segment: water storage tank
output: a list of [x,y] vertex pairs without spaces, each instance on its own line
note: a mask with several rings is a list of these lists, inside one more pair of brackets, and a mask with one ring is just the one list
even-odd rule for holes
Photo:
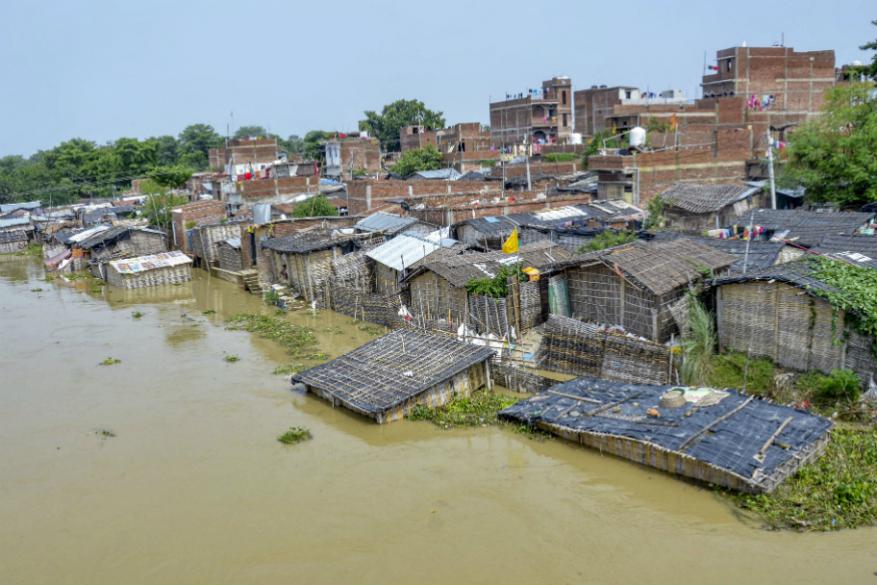
[[637,126],[630,130],[629,135],[629,144],[630,148],[640,148],[644,146],[646,141],[646,131],[644,128]]
[[579,145],[583,143],[583,138],[581,133],[571,133],[570,138],[570,143],[574,145]]

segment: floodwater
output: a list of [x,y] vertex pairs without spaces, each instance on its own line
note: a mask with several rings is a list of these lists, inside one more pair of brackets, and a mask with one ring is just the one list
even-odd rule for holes
[[[226,332],[222,322],[233,313],[266,310],[259,299],[200,272],[193,283],[160,292],[93,292],[87,283],[46,282],[34,259],[5,258],[0,267],[0,584],[271,584],[502,583],[506,584],[627,583],[877,583],[877,529],[825,534],[770,533],[740,519],[727,503],[710,491],[558,440],[538,441],[499,427],[443,431],[427,423],[405,421],[380,427],[312,397],[291,392],[287,380],[271,371],[289,361],[280,349],[245,332]],[[302,312],[288,317],[318,329],[320,350],[334,356],[372,338],[342,315]],[[291,447],[278,443],[275,438],[293,424],[310,427],[314,440]],[[115,366],[98,366],[107,356],[122,360]],[[226,363],[225,354],[239,355],[239,363]]]

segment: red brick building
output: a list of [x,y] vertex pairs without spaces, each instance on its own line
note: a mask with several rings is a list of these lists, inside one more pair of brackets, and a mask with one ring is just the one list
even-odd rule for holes
[[172,230],[171,239],[175,248],[188,253],[192,251],[187,232],[195,227],[211,224],[218,223],[227,217],[226,205],[223,201],[211,200],[203,200],[182,205],[172,209]]
[[572,84],[569,77],[561,76],[543,82],[541,90],[530,90],[526,93],[507,95],[506,100],[490,103],[490,121],[492,142],[495,147],[509,149],[520,149],[523,145],[564,143],[569,142],[573,127],[572,96]]

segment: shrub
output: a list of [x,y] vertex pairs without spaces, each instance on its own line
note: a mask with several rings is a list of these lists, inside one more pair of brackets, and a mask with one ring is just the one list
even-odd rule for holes
[[528,278],[519,265],[514,268],[504,266],[499,269],[494,277],[490,278],[488,277],[476,279],[472,279],[466,283],[466,290],[471,294],[477,294],[489,296],[495,298],[503,298],[507,297],[508,291],[508,279],[517,275],[520,282],[525,282]]
[[623,231],[605,230],[596,236],[589,242],[579,247],[577,251],[583,253],[600,250],[632,242],[637,239],[636,233],[629,231]]
[[547,153],[542,156],[543,161],[552,163],[561,162],[570,162],[575,160],[579,157],[576,153],[562,152],[556,152],[554,153]]
[[815,402],[822,404],[849,403],[858,401],[861,391],[861,382],[859,377],[856,373],[849,370],[839,369],[834,369],[828,376],[824,376],[816,382],[816,387],[813,396]]
[[308,428],[295,426],[297,427],[291,427],[283,434],[276,439],[283,444],[288,445],[295,444],[312,438],[312,435]]

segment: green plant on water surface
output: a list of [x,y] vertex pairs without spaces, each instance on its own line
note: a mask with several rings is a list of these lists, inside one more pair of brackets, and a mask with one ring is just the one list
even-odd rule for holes
[[300,364],[287,364],[289,365],[279,366],[274,369],[272,373],[274,375],[291,375],[295,374],[299,371],[304,367]]
[[780,485],[773,493],[757,495],[737,494],[732,496],[738,505],[755,513],[768,528],[808,531],[827,531],[874,525],[877,520],[877,428],[836,428],[823,456],[814,463],[804,466],[793,476]]
[[241,358],[238,356],[234,354],[226,354],[223,358],[225,362],[230,363],[234,363],[239,362]]
[[133,313],[132,311],[132,318],[136,320],[137,320],[141,319],[144,315],[142,312],[138,311],[134,311]]
[[111,438],[116,437],[116,433],[110,429],[98,429],[94,433],[102,438]]
[[493,277],[478,278],[469,280],[465,286],[466,290],[471,294],[477,294],[489,296],[495,298],[505,298],[508,294],[508,280],[516,276],[520,282],[525,282],[529,279],[520,266],[511,267],[507,266],[502,266]]
[[40,288],[41,287],[31,288],[31,292],[40,293],[38,292],[43,292],[44,289]]
[[247,331],[255,334],[263,338],[278,342],[292,357],[305,357],[314,353],[316,346],[316,338],[312,329],[293,324],[280,317],[258,314],[238,314],[229,319],[226,324],[227,329]]
[[117,358],[111,357],[107,357],[98,364],[101,366],[110,366],[119,364],[122,360]]
[[287,445],[291,445],[312,439],[312,433],[305,427],[296,426],[288,428],[290,429],[276,439],[281,443]]
[[498,424],[497,412],[517,402],[515,397],[485,390],[475,391],[470,396],[455,397],[443,406],[435,408],[423,405],[414,405],[408,417],[413,420],[424,420],[429,421],[443,428],[450,428],[460,426],[481,426]]
[[282,300],[278,292],[272,289],[265,292],[263,296],[263,300],[268,304],[272,305],[276,305]]
[[31,243],[24,248],[14,254],[18,256],[41,257],[42,255],[42,245],[40,244]]
[[208,316],[216,313],[216,311],[212,309],[208,309],[203,311],[202,310],[202,315]]

